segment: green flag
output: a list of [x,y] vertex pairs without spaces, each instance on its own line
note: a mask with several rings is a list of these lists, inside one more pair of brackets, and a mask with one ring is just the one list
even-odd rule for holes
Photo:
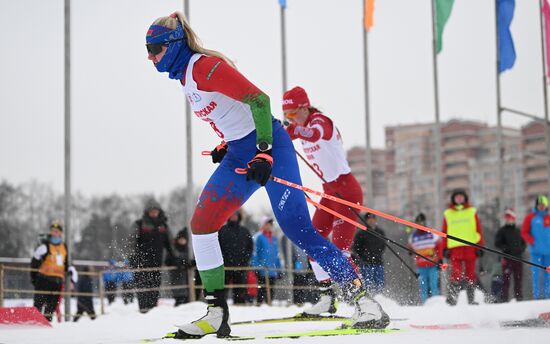
[[454,2],[454,0],[435,0],[436,8],[436,19],[435,17],[437,28],[436,48],[437,53],[441,52],[442,48],[442,37],[444,28],[450,16]]

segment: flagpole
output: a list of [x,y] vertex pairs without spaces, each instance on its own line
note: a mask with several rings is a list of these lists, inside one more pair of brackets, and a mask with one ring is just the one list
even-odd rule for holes
[[[191,231],[191,220],[195,202],[194,203],[193,189],[194,191],[193,180],[193,163],[192,148],[193,144],[192,139],[192,131],[191,112],[189,103],[186,99],[185,104],[185,116],[186,138],[186,176],[187,174],[186,183],[185,212],[188,231]],[[184,14],[187,20],[190,22],[190,13],[189,4],[190,0],[184,0],[183,2]],[[192,239],[190,242],[190,248],[188,251],[188,257],[191,261],[193,258]],[[189,296],[191,301],[196,301],[195,293],[189,288]],[[191,268],[188,273],[188,281],[192,281],[193,276]]]
[[495,65],[496,69],[496,100],[497,122],[497,171],[498,185],[497,192],[498,190],[497,203],[497,219],[501,219],[501,209],[503,206],[503,198],[504,194],[503,187],[504,186],[503,179],[503,164],[502,127],[502,115],[500,83],[500,61],[499,38],[498,15],[498,0],[495,0],[495,28],[496,40],[495,38],[496,46],[496,61]]
[[[71,0],[64,0],[64,95],[64,116],[65,122],[64,126],[65,146],[64,150],[65,155],[64,164],[64,234],[67,251],[66,263],[68,268],[72,263],[71,255],[72,251],[72,244],[70,235],[72,230],[71,225],[71,139],[71,44]],[[65,293],[64,298],[65,322],[71,321],[71,297]],[[67,272],[64,285],[64,290],[66,293],[70,292],[71,282],[71,278]]]
[[365,121],[366,149],[365,153],[366,165],[366,175],[367,179],[366,184],[367,189],[366,196],[366,203],[372,207],[374,206],[374,191],[373,189],[374,185],[372,167],[372,152],[370,136],[370,118],[369,85],[369,76],[368,53],[368,30],[365,26],[366,16],[366,1],[363,0],[363,41],[364,47],[363,51],[364,67],[364,81],[365,103]]
[[[279,0],[280,13],[281,41],[282,80],[282,94],[287,91],[288,87],[287,80],[287,64],[286,41],[286,19],[285,15],[286,11],[286,1],[283,2]],[[292,282],[294,279],[294,273],[292,272],[293,266],[294,268],[292,259],[293,255],[293,245],[291,241],[287,239],[286,244],[286,253],[285,257],[286,263],[286,267],[292,271],[289,274],[289,280]],[[292,298],[292,296],[289,297]]]
[[283,91],[282,89],[283,94],[287,89],[288,85],[287,84],[287,71],[286,48],[286,21],[285,14],[286,6],[280,5],[280,9],[281,31],[281,41],[282,63],[282,85]]
[[[185,115],[186,137],[186,159],[187,157],[186,166],[187,177],[186,182],[187,182],[186,195],[186,217],[187,223],[190,227],[190,225],[193,209],[194,202],[193,201],[193,175],[192,140],[192,133],[191,112],[189,103],[186,100],[185,105]],[[190,0],[184,0],[183,4],[184,6],[184,14],[188,21],[190,21],[190,17],[189,4]]]
[[434,91],[435,124],[434,129],[435,158],[436,170],[436,194],[435,201],[436,205],[435,224],[442,224],[443,207],[442,194],[442,166],[441,143],[440,107],[439,103],[438,80],[437,48],[437,25],[436,20],[437,20],[435,0],[431,0],[432,24],[432,47],[433,69]]
[[[191,217],[193,213],[193,206],[195,202],[193,202],[193,133],[191,121],[191,109],[189,106],[189,102],[185,101],[185,124],[186,148],[185,152],[187,175],[187,187],[185,191],[185,214],[188,226],[191,224]],[[189,17],[189,4],[190,0],[183,0],[183,12],[185,16],[189,22],[191,21]]]
[[543,87],[544,116],[545,120],[544,126],[545,140],[546,151],[549,156],[547,160],[548,168],[548,190],[550,193],[550,145],[549,126],[548,122],[549,118],[548,109],[548,98],[547,85],[548,81],[547,76],[547,68],[545,60],[545,53],[548,48],[545,44],[545,24],[542,11],[543,11],[543,2],[548,0],[539,0],[540,7],[539,10],[539,14],[541,34],[541,56],[543,75],[542,79]]

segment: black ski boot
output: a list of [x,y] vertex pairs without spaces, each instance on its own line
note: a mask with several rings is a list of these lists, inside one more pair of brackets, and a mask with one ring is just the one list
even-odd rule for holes
[[461,284],[457,282],[451,282],[449,285],[448,289],[448,293],[446,301],[448,305],[455,306],[457,303],[458,294],[461,288]]
[[216,290],[213,292],[205,292],[205,298],[208,304],[207,314],[201,318],[197,320],[187,324],[177,326],[179,330],[175,334],[173,338],[180,339],[185,339],[200,338],[206,335],[215,333],[218,337],[222,338],[230,336],[231,329],[229,325],[229,313],[225,295],[225,290]]
[[475,302],[475,284],[471,283],[468,283],[466,287],[468,303],[471,305],[479,305],[479,303]]

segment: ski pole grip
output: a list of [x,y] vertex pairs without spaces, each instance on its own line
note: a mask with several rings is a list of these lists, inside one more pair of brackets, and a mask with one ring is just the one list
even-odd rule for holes
[[440,264],[441,270],[443,270],[443,271],[447,270],[448,266],[448,264],[446,263],[442,263],[444,264]]
[[547,272],[550,273],[550,267],[549,265],[546,269]]
[[236,168],[235,171],[237,174],[245,174],[247,173],[247,169],[245,168]]
[[201,154],[203,156],[209,156],[211,155],[211,151],[202,151]]

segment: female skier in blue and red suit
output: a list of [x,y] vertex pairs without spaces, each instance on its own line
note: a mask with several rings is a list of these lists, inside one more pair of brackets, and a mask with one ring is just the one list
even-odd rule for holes
[[[206,315],[198,320],[178,327],[177,338],[198,338],[210,333],[223,337],[230,335],[229,314],[224,291],[224,265],[217,232],[231,214],[235,212],[260,186],[265,186],[277,221],[286,235],[322,266],[332,279],[341,285],[348,300],[357,306],[352,322],[355,327],[384,328],[389,324],[389,318],[378,303],[367,296],[356,273],[342,252],[317,233],[311,222],[303,192],[268,180],[271,174],[295,183],[302,184],[293,145],[284,128],[271,116],[269,97],[243,76],[235,67],[232,62],[219,52],[203,48],[183,15],[177,12],[169,16],[157,19],[148,30],[146,37],[148,56],[159,72],[168,72],[170,78],[180,82],[195,115],[209,124],[223,142],[212,151],[212,161],[220,164],[203,189],[191,221],[193,247],[198,269],[205,288],[208,310]],[[236,174],[235,169],[247,166],[247,175]]]

